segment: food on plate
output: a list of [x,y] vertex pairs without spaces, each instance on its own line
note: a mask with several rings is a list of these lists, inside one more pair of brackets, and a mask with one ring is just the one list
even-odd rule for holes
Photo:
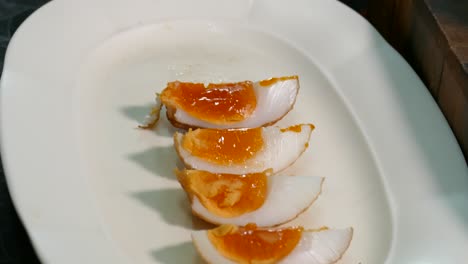
[[192,211],[196,215],[210,223],[217,224],[225,224],[244,225],[254,222],[258,226],[275,226],[289,221],[295,218],[307,209],[318,197],[322,188],[323,178],[310,176],[297,176],[271,175],[271,169],[264,171],[265,172],[239,175],[231,174],[216,174],[205,171],[191,170],[175,171],[179,181],[190,198]]
[[179,157],[188,168],[208,171],[214,173],[242,174],[263,172],[271,167],[272,173],[276,173],[286,168],[295,162],[307,148],[311,133],[314,128],[313,124],[300,124],[285,128],[275,127],[276,126],[245,129],[229,129],[225,130],[213,129],[202,129],[190,130],[186,133],[175,132],[174,137],[174,144]]
[[337,262],[346,252],[353,237],[353,228],[335,229],[306,229],[302,226],[288,227],[277,227],[294,219],[310,207],[321,193],[324,179],[320,177],[306,176],[288,176],[276,174],[292,165],[308,147],[311,134],[315,127],[311,124],[298,124],[283,128],[272,125],[285,116],[294,106],[299,88],[299,76],[287,76],[255,82],[247,81],[232,83],[205,84],[175,81],[169,82],[164,90],[156,96],[156,103],[142,128],[151,129],[159,122],[161,108],[165,105],[167,118],[174,127],[189,130],[174,133],[174,145],[178,156],[185,166],[183,170],[175,169],[175,173],[190,202],[192,213],[210,223],[220,225],[212,230],[192,231],[192,239],[197,251],[206,262],[213,264],[271,264],[275,263],[286,264],[329,264]]
[[145,118],[145,120],[142,125],[140,125],[137,127],[144,129],[151,129],[155,127],[158,122],[160,118],[160,112],[163,106],[159,96],[159,94],[156,95],[155,103],[150,112]]
[[254,224],[249,224],[243,227],[239,227],[234,225],[222,225],[214,229],[209,230],[195,231],[192,234],[192,240],[198,252],[207,263],[216,264],[255,263],[270,264],[274,263],[285,264],[291,263],[292,264],[304,263],[311,264],[325,264],[334,263],[341,258],[349,246],[353,236],[353,228],[337,229],[322,228],[317,230],[308,230],[301,227],[269,228],[259,228]]
[[166,114],[169,121],[176,127],[185,129],[190,128],[216,128],[220,129],[233,128],[250,128],[271,125],[281,119],[293,108],[299,88],[299,76],[286,76],[256,82],[246,81],[231,83],[211,83],[207,85],[200,83],[181,82],[179,81],[169,82],[166,87],[161,93],[156,95],[156,105],[151,112],[145,125],[139,127],[144,128],[153,128],[159,119],[160,108],[163,104],[166,108]]

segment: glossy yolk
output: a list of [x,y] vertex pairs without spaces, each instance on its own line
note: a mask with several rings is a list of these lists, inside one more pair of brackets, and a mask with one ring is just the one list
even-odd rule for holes
[[303,231],[303,227],[279,229],[258,229],[255,224],[249,224],[244,227],[238,227],[231,225],[224,225],[212,230],[208,231],[208,237],[217,250],[225,257],[239,263],[260,263],[264,264],[275,263],[285,257],[295,248],[299,241]]
[[277,77],[272,78],[265,80],[260,81],[259,84],[261,86],[270,86],[274,84],[279,81],[283,81],[295,79],[297,80],[298,78],[299,77],[295,75],[295,76]]
[[206,129],[199,129],[186,133],[182,142],[182,147],[192,155],[208,161],[222,165],[230,165],[243,163],[256,155],[263,147],[264,143],[261,128],[254,128],[252,129],[234,129],[228,130]]
[[161,94],[161,101],[167,106],[183,110],[192,116],[199,119],[217,124],[226,124],[238,122],[243,120],[250,116],[255,109],[257,103],[253,83],[249,81],[234,83],[210,84],[206,87],[203,83],[195,83],[177,82],[170,82]]
[[[299,124],[297,125],[296,125],[285,128],[280,129],[281,132],[293,132],[300,133],[302,130],[302,126],[304,126],[304,124]],[[314,129],[314,126],[311,124],[305,124],[309,126],[310,126],[311,129]]]
[[255,210],[262,206],[265,200],[267,189],[267,172],[241,175],[223,174],[216,174],[204,171],[190,170],[186,170],[181,172],[176,172],[179,180],[184,188],[187,192],[196,196],[205,207],[214,214],[223,217],[235,217]]

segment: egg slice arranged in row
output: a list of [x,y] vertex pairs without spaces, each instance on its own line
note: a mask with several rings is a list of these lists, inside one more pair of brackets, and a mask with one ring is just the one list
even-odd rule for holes
[[227,174],[216,174],[205,171],[191,170],[175,171],[180,183],[189,196],[193,213],[206,221],[215,224],[225,224],[244,225],[255,222],[258,227],[275,226],[292,220],[308,208],[317,198],[321,191],[323,181],[322,177],[297,176],[271,175],[271,170],[259,173],[239,175]]
[[177,81],[168,83],[164,90],[156,96],[156,105],[151,112],[146,123],[142,128],[151,128],[155,126],[159,119],[160,110],[163,104],[166,108],[166,116],[173,126],[184,129],[191,128],[215,128],[219,129],[238,128],[254,128],[273,124],[282,118],[293,108],[299,89],[299,81],[298,76],[286,76],[255,82],[247,81],[232,83],[209,84],[184,82]]
[[314,129],[313,124],[299,124],[284,128],[271,126],[286,115],[294,106],[299,89],[299,76],[288,76],[255,82],[247,81],[232,83],[209,84],[174,81],[169,83],[156,98],[156,102],[143,128],[153,128],[159,120],[162,107],[166,107],[166,116],[173,126],[189,131],[174,133],[174,145],[178,156],[185,166],[183,170],[175,169],[175,175],[190,200],[192,213],[206,221],[220,226],[211,230],[192,232],[192,240],[197,250],[206,262],[213,264],[251,263],[262,264],[282,263],[287,264],[328,264],[337,262],[348,248],[353,236],[353,228],[308,230],[301,227],[274,227],[291,221],[306,210],[320,195],[324,179],[320,177],[278,175],[277,173],[292,165],[308,147],[311,134]]
[[211,129],[203,129],[191,130],[184,134],[176,132],[174,136],[174,144],[180,158],[186,167],[201,170],[209,171],[213,173],[223,173],[236,174],[257,173],[272,168],[272,173],[276,173],[292,165],[308,147],[311,133],[315,126],[308,124],[302,124],[284,128],[274,126],[246,129],[229,129],[225,130]]
[[192,232],[192,240],[197,250],[204,260],[211,264],[259,263],[266,264],[271,264],[275,263],[282,264],[325,264],[334,263],[340,259],[349,246],[353,235],[353,228],[337,229],[322,228],[318,230],[306,230],[301,227],[273,228],[265,229],[257,228],[255,224],[249,224],[243,227],[239,227],[234,225],[223,225],[211,230],[198,231]]

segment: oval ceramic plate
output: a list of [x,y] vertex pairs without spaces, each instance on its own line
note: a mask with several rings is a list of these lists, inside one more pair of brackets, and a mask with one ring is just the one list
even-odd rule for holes
[[407,64],[364,19],[338,2],[327,0],[304,1],[240,0],[157,1],[143,0],[84,1],[55,0],[37,11],[17,31],[8,48],[1,84],[1,130],[2,156],[9,187],[15,204],[43,263],[200,263],[190,240],[190,231],[211,227],[190,215],[188,203],[172,172],[178,161],[171,141],[173,130],[164,117],[155,131],[135,129],[149,109],[155,93],[174,80],[213,82],[251,80],[294,74],[300,75],[301,88],[295,108],[278,125],[312,122],[316,125],[309,148],[299,160],[284,173],[326,177],[323,192],[316,203],[290,225],[300,224],[312,229],[325,225],[338,228],[353,226],[355,231],[351,246],[340,262],[346,263],[462,263],[468,258],[468,175],[465,161],[448,125],[427,90]]

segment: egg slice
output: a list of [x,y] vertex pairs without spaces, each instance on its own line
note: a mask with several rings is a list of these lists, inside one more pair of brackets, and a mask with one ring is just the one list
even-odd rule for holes
[[160,118],[160,112],[162,108],[163,105],[160,99],[160,95],[156,93],[156,97],[155,102],[151,109],[151,111],[145,118],[145,120],[142,125],[137,126],[143,129],[151,129],[155,127],[158,122]]
[[270,264],[276,263],[283,264],[327,264],[334,263],[340,259],[346,251],[350,244],[353,234],[353,230],[351,227],[343,229],[334,229],[322,228],[318,230],[305,230],[301,227],[295,227],[268,229],[258,229],[255,224],[250,224],[244,227],[239,227],[232,225],[223,225],[211,230],[196,231],[192,233],[192,240],[198,252],[208,263],[215,264],[253,263]]
[[191,207],[193,213],[208,222],[215,224],[225,224],[244,225],[254,222],[259,226],[275,226],[290,221],[306,210],[317,198],[321,192],[323,178],[310,176],[290,176],[278,175],[270,176],[271,170],[260,173],[239,175],[229,174],[216,174],[205,171],[191,170],[175,171],[179,181],[191,200]]
[[[274,124],[284,116],[293,108],[299,88],[299,76],[289,76],[269,79],[257,82],[246,81],[234,83],[211,83],[207,85],[200,83],[181,82],[177,81],[168,83],[166,87],[157,98],[166,108],[167,119],[177,128],[216,128],[220,129],[235,128],[246,128],[257,127]],[[150,128],[154,126],[159,118],[159,112],[155,105],[146,124],[139,127]]]
[[295,162],[308,146],[309,139],[314,126],[310,124],[301,124],[286,128],[272,127],[266,127],[247,129],[231,129],[227,130],[207,129],[199,129],[182,133],[176,132],[174,135],[174,142],[178,155],[187,168],[209,171],[213,173],[244,174],[262,172],[271,167],[273,173],[276,173],[286,168]]

